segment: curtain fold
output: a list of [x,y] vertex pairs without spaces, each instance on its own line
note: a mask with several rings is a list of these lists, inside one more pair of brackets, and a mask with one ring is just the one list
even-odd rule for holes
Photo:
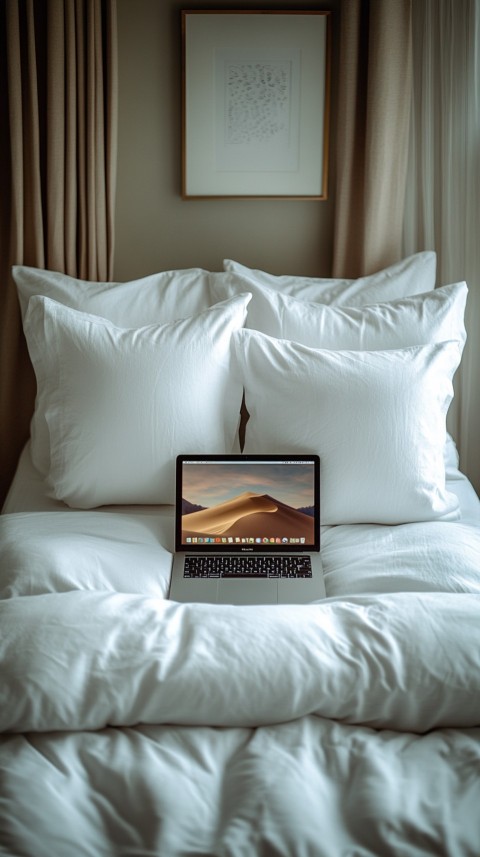
[[402,254],[402,234],[411,92],[411,0],[349,0],[341,6],[338,112],[336,157],[337,161],[333,261],[333,276],[356,277],[374,272],[400,259]]
[[28,436],[34,396],[34,381],[24,340],[15,288],[11,276],[11,265],[20,264],[53,269],[86,279],[104,280],[112,277],[116,160],[117,92],[117,57],[116,0],[7,0],[0,6],[0,71],[3,84],[0,99],[0,311],[1,352],[0,357],[0,498],[4,496],[14,472],[18,455]]
[[404,253],[409,254],[421,249],[434,249],[437,254],[437,281],[439,285],[466,279],[469,289],[466,315],[467,341],[460,368],[455,379],[455,398],[449,411],[449,429],[455,438],[460,455],[460,466],[480,493],[480,244],[479,235],[480,213],[480,5],[478,0],[424,0],[413,5],[412,29],[413,35],[413,95],[404,228]]

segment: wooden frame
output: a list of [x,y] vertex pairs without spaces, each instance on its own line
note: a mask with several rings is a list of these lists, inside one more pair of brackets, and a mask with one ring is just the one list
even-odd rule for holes
[[322,200],[327,198],[331,41],[330,12],[250,11],[184,11],[182,15],[183,77],[182,132],[182,195],[184,199],[221,198],[281,198]]

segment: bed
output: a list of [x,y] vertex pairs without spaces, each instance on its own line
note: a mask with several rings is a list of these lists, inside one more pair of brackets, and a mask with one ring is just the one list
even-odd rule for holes
[[[465,340],[466,283],[435,288],[435,254],[425,252],[357,281],[278,277],[226,260],[222,273],[195,269],[157,274],[132,283],[86,283],[61,274],[22,267],[14,269],[28,347],[37,378],[37,396],[30,434],[0,518],[0,853],[14,857],[99,857],[103,855],[249,855],[345,857],[440,855],[479,857],[480,835],[480,501],[460,469],[455,444],[446,430],[446,417]],[[247,606],[179,604],[168,599],[173,542],[174,454],[232,451],[250,452],[319,452],[321,459],[322,558],[327,598],[305,606]]]

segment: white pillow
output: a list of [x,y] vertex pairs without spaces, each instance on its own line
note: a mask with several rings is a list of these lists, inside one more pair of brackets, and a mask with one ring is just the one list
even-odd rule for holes
[[[139,327],[157,323],[164,323],[197,314],[218,301],[212,293],[211,288],[216,282],[219,290],[223,282],[227,288],[231,280],[237,280],[232,275],[224,272],[216,273],[197,268],[161,272],[139,279],[127,282],[96,282],[82,280],[57,272],[22,266],[13,266],[12,275],[17,287],[22,316],[26,314],[29,298],[38,294],[50,298],[74,309],[101,316],[121,327]],[[220,300],[231,296],[224,293]]]
[[[22,317],[24,321],[30,297],[37,295],[48,297],[73,309],[101,316],[121,327],[140,327],[156,323],[165,323],[197,314],[212,305],[236,294],[248,292],[248,288],[237,289],[238,281],[236,276],[228,273],[212,273],[198,268],[160,272],[147,277],[125,283],[85,281],[57,272],[24,266],[14,266],[11,271],[17,287]],[[41,474],[46,475],[50,465],[48,436],[41,410],[36,409],[31,424],[31,454],[34,465]],[[218,298],[212,292],[213,283],[217,283]],[[235,281],[235,288],[229,288],[230,281]]]
[[27,342],[37,378],[37,407],[47,421],[50,443],[50,466],[48,481],[54,497],[75,508],[90,508],[106,504],[169,503],[174,502],[174,464],[177,453],[231,453],[238,426],[243,386],[231,376],[231,333],[243,325],[250,295],[246,294],[214,306],[197,316],[165,324],[132,329],[119,328],[102,318],[73,310],[47,298],[31,297],[25,321]]
[[323,524],[362,523],[395,524],[458,517],[458,500],[445,489],[444,451],[446,436],[445,417],[453,394],[452,378],[461,358],[462,344],[457,341],[385,351],[335,351],[319,350],[242,329],[233,336],[240,376],[244,383],[246,404],[250,417],[246,427],[244,453],[318,453],[321,458],[321,518]]
[[359,306],[392,300],[432,290],[435,286],[436,276],[436,253],[432,251],[425,251],[413,255],[374,274],[356,279],[334,279],[299,277],[287,275],[277,276],[258,270],[251,269],[231,260],[223,260],[224,270],[238,274],[253,280],[260,286],[278,290],[285,294],[299,299],[335,305]]
[[273,337],[297,341],[311,347],[338,350],[374,350],[404,347],[456,339],[465,341],[464,315],[468,290],[465,282],[442,287],[423,294],[363,307],[335,307],[316,303],[301,301],[273,290],[253,285],[248,286],[253,296],[248,308],[246,327],[262,332]]

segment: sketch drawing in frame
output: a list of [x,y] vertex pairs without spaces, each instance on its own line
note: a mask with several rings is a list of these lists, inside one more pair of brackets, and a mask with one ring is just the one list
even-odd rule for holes
[[330,72],[330,13],[323,11],[303,12],[269,11],[186,11],[182,11],[183,74],[182,195],[185,199],[216,197],[327,199]]

